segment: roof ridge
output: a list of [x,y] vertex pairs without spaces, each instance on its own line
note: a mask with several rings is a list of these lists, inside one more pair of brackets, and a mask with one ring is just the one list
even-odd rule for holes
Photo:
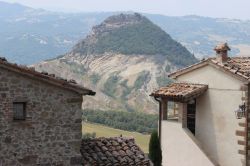
[[[208,84],[196,83],[189,82],[183,81],[179,82],[175,82],[172,84],[183,84],[196,85],[206,85]],[[170,83],[170,85],[171,85],[171,84]]]
[[203,59],[199,62],[193,64],[180,69],[179,69],[176,71],[169,74],[168,77],[171,77],[175,75],[176,74],[181,72],[192,68],[196,66],[207,62],[211,60],[211,58],[206,58],[208,59]]
[[36,71],[34,67],[29,67],[25,65],[17,65],[19,64],[9,62],[5,57],[0,57],[0,67],[7,68],[12,71],[17,73],[24,74],[29,76],[32,75],[32,78],[35,77],[40,79],[44,81],[52,83],[53,82],[58,85],[60,84],[62,88],[63,87],[72,90],[73,90],[78,93],[82,93],[79,91],[88,91],[88,94],[85,94],[86,92],[83,94],[88,95],[96,95],[94,94],[96,93],[91,90],[79,85],[76,81],[72,79],[68,80],[61,77],[57,76],[54,74],[50,74],[47,72],[42,72]]
[[136,140],[132,137],[121,137],[117,136],[119,137],[105,137],[91,138],[86,138],[82,140],[86,140],[93,141],[98,140],[120,140],[118,139],[123,140],[134,141]]
[[250,59],[250,57],[246,56],[237,56],[235,57],[230,57],[228,58],[235,59]]
[[230,74],[241,80],[245,81],[249,81],[250,79],[250,57],[229,57],[226,63],[221,63],[217,61],[216,57],[211,57],[194,64],[178,70],[174,72],[169,74],[168,76],[172,78],[175,78],[181,75],[192,71],[202,67],[206,65],[215,65],[219,67],[218,69],[225,71],[229,74]]

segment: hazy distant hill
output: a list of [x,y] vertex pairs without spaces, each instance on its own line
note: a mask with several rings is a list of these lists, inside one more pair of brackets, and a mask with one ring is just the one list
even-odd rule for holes
[[18,63],[29,64],[50,58],[52,58],[65,53],[70,50],[73,45],[79,40],[85,36],[92,26],[101,21],[111,14],[107,13],[93,13],[73,14],[69,14],[49,12],[41,9],[34,9],[26,7],[21,5],[15,4],[10,4],[2,2],[0,5],[0,55],[5,56],[10,60]]
[[161,27],[167,32],[175,39],[180,42],[185,46],[193,53],[198,57],[210,56],[214,54],[213,50],[214,46],[220,42],[228,42],[232,46],[232,50],[231,55],[240,54],[246,56],[246,55],[250,56],[250,21],[245,21],[234,19],[213,18],[196,16],[171,17],[155,15],[147,15],[152,21]]
[[0,18],[5,19],[3,18],[8,18],[17,16],[24,13],[25,11],[32,10],[31,8],[15,3],[16,4],[5,3],[7,2],[1,2],[0,0]]
[[[117,13],[83,13],[73,14],[50,12],[40,9],[34,9],[17,4],[12,4],[1,2],[0,7],[0,55],[5,56],[10,60],[19,63],[30,64],[54,57],[69,52],[74,45],[81,39],[84,38],[94,25],[98,24],[108,17]],[[213,54],[212,48],[220,41],[228,41],[233,47],[233,54],[241,52],[240,54],[249,55],[250,47],[250,21],[246,21],[227,19],[219,19],[195,16],[173,17],[159,15],[143,14],[146,16],[153,22],[158,25],[175,39],[187,47],[190,52],[195,54],[196,57],[208,56]]]
[[84,101],[84,108],[121,110],[151,112],[157,111],[155,103],[149,95],[155,88],[165,85],[170,81],[167,77],[167,73],[177,68],[192,64],[197,62],[196,58],[184,47],[179,43],[174,40],[164,31],[145,17],[139,14],[120,14],[108,18],[103,22],[93,28],[86,38],[77,43],[69,53],[52,60],[45,61],[35,65],[36,69],[41,71],[45,71],[69,78],[73,78],[84,85],[97,91],[97,95],[93,98]]

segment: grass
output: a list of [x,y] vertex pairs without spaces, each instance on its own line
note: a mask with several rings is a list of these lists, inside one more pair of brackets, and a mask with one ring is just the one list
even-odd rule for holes
[[83,126],[83,133],[91,133],[95,132],[97,137],[116,137],[121,135],[121,133],[123,137],[131,137],[135,138],[136,144],[146,153],[148,153],[148,147],[149,143],[150,135],[144,135],[140,133],[136,132],[132,132],[116,129],[112,128],[97,124],[88,123],[84,123]]

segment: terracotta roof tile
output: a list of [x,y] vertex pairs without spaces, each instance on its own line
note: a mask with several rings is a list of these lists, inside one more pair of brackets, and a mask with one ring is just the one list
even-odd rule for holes
[[249,80],[250,78],[250,57],[230,57],[227,62],[222,64],[215,59],[217,58],[210,58],[211,62],[219,66],[232,73],[233,74],[235,74]]
[[178,101],[182,102],[190,100],[200,95],[205,92],[208,88],[208,85],[201,84],[185,83],[174,83],[164,87],[163,87],[158,90],[157,90],[151,94],[151,96],[158,97],[162,97],[166,98],[171,101]]
[[79,85],[77,84],[75,80],[68,80],[60,77],[56,77],[55,74],[50,74],[46,72],[41,72],[35,71],[35,68],[33,67],[28,67],[23,65],[19,65],[12,63],[8,62],[5,57],[0,57],[0,67],[3,68],[4,68],[17,73],[31,77],[33,79],[35,78],[45,82],[50,83],[63,88],[71,90],[83,95],[95,95],[95,92]]
[[109,166],[107,165],[113,166],[117,165],[118,166],[131,166],[129,165],[138,166],[150,166],[152,165],[150,161],[137,145],[135,143],[134,139],[121,137],[116,137],[112,138],[101,138],[89,139],[85,139],[82,141],[81,152],[83,160],[83,165],[86,166],[98,166],[102,165]]

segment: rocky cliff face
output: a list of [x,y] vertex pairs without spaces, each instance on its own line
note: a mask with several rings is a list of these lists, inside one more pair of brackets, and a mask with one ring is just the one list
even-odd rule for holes
[[96,97],[91,97],[84,101],[83,108],[101,109],[106,110],[110,109],[115,110],[140,111],[152,113],[157,111],[156,103],[149,95],[154,89],[167,84],[171,81],[167,76],[168,73],[180,67],[196,62],[196,59],[181,45],[175,41],[167,34],[143,16],[136,14],[126,15],[122,14],[115,16],[111,16],[98,26],[93,27],[92,31],[85,39],[81,41],[73,48],[71,52],[61,57],[34,65],[37,70],[53,73],[68,78],[73,78],[83,85],[91,88],[97,92]]

